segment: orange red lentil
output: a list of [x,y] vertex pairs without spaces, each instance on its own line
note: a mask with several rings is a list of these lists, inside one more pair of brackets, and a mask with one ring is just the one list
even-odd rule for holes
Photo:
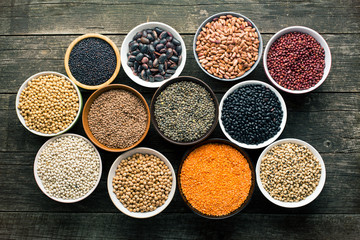
[[236,149],[226,144],[211,143],[201,146],[192,151],[185,160],[182,167],[180,175],[180,182],[182,191],[191,206],[206,215],[219,216],[227,215],[237,209],[246,199],[249,193],[252,181],[251,171],[248,163],[245,157]]

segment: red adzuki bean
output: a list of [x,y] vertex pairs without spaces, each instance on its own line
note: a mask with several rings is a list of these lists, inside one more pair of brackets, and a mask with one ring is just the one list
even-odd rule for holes
[[271,46],[268,53],[267,60],[268,69],[271,76],[278,84],[285,88],[292,90],[304,90],[312,87],[320,81],[323,75],[325,66],[325,55],[324,50],[318,42],[311,36],[307,34],[298,32],[293,32],[284,35],[277,39]]

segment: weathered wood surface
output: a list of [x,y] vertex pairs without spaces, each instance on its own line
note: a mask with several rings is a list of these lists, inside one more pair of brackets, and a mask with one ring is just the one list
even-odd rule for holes
[[[40,239],[44,238],[63,239],[103,238],[110,239],[238,239],[242,238],[259,239],[357,239],[360,232],[360,83],[360,42],[360,6],[358,1],[347,0],[317,1],[298,0],[294,1],[255,1],[235,0],[211,1],[207,0],[193,1],[188,0],[178,1],[153,0],[143,1],[105,1],[50,0],[46,1],[14,0],[0,2],[0,212],[0,239]],[[57,71],[65,74],[63,60],[66,49],[73,39],[82,34],[92,32],[104,34],[111,38],[119,48],[126,34],[135,26],[146,21],[158,21],[167,23],[180,32],[187,46],[187,63],[182,75],[198,76],[211,86],[220,101],[225,91],[238,82],[220,82],[212,79],[200,70],[193,57],[192,42],[196,29],[207,16],[223,11],[232,11],[241,13],[251,18],[260,30],[265,44],[275,32],[287,26],[298,25],[308,26],[321,33],[330,46],[333,61],[330,75],[322,86],[312,93],[296,96],[282,93],[288,108],[288,120],[284,131],[280,138],[292,137],[307,141],[321,153],[326,165],[327,177],[325,187],[317,199],[308,205],[297,209],[286,209],[278,207],[267,200],[256,187],[250,204],[238,215],[222,221],[213,221],[201,218],[189,210],[177,191],[172,202],[163,213],[151,219],[139,220],[125,216],[116,209],[108,196],[106,185],[107,174],[112,163],[119,154],[100,151],[103,161],[103,173],[98,188],[85,200],[72,204],[61,204],[46,197],[37,186],[33,174],[33,163],[37,150],[48,139],[31,134],[23,127],[16,117],[15,100],[18,87],[30,76],[41,71]],[[189,148],[176,146],[164,141],[151,126],[149,133],[140,145],[156,149],[166,155],[177,171],[182,156]],[[114,82],[126,84],[141,92],[149,103],[155,90],[142,87],[132,82],[122,69]],[[246,79],[256,79],[268,82],[261,63]],[[69,132],[85,135],[80,120]],[[262,149],[248,151],[255,166]],[[218,125],[211,137],[225,138]],[[92,92],[82,91],[84,102]]]
[[4,227],[0,229],[0,238],[23,239],[43,239],[164,239],[270,239],[324,239],[328,240],[349,239],[358,239],[360,217],[356,214],[326,214],[322,215],[314,214],[239,214],[231,218],[219,221],[204,219],[194,214],[168,213],[156,216],[152,219],[132,219],[124,215],[115,213],[90,214],[68,213],[36,213],[30,212],[22,213],[10,213],[0,214],[0,222],[5,222]]

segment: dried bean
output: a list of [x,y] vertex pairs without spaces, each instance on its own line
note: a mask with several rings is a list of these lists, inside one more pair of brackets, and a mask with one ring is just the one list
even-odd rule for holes
[[[251,24],[243,19],[228,15],[226,16],[222,16],[206,24],[205,26],[198,36],[196,44],[196,50],[201,66],[210,74],[220,78],[232,79],[242,76],[246,71],[250,70],[258,58],[259,44],[258,34],[253,34],[256,30]],[[221,75],[218,74],[220,68],[222,71]],[[222,65],[223,69],[219,67]],[[230,69],[232,65],[234,67]]]
[[[134,74],[141,77],[144,81],[161,81],[170,77],[174,74],[178,64],[181,64],[181,57],[182,49],[180,41],[174,38],[171,33],[157,27],[153,29],[147,29],[137,33],[129,44],[128,62],[129,60],[128,66],[132,68]],[[171,65],[172,71],[166,72]]]

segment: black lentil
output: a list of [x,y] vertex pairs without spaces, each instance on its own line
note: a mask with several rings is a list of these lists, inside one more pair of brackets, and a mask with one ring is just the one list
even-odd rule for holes
[[215,119],[215,104],[209,92],[202,86],[193,82],[187,81],[182,81],[180,82],[176,82],[168,86],[160,93],[155,102],[154,107],[154,115],[159,129],[165,136],[175,141],[182,142],[189,142],[194,141],[204,136],[211,127]]
[[99,85],[109,80],[115,71],[117,62],[116,55],[113,49],[110,44],[103,40],[99,38],[85,38],[76,44],[73,48],[70,54],[69,61],[69,66],[71,73],[76,80],[86,85]]
[[280,130],[280,126],[282,121],[283,115],[281,104],[275,93],[265,86],[258,84],[251,85],[246,85],[238,88],[224,100],[221,119],[226,132],[234,139],[239,142],[252,145],[256,145],[264,142],[276,135]]
[[[138,32],[129,43],[128,65],[132,70],[135,75],[146,81],[154,82],[155,81],[162,81],[171,77],[174,73],[181,61],[182,48],[181,44],[171,33],[160,28],[157,27],[153,29],[148,29]],[[167,70],[174,70],[168,72]]]

